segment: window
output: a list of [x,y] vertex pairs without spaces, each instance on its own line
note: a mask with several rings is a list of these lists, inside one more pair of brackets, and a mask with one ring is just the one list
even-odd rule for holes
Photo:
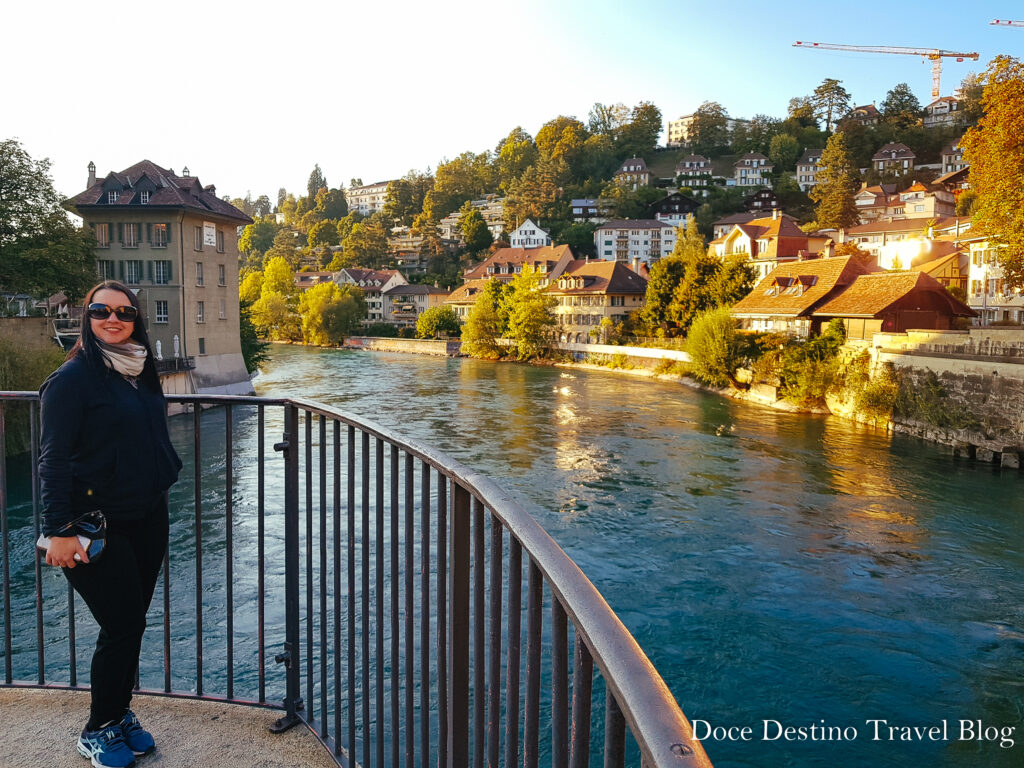
[[151,246],[158,248],[163,248],[167,246],[168,240],[168,224],[153,224]]
[[224,253],[225,249],[224,242],[224,234],[222,230],[217,230],[216,237],[216,250],[220,253]]
[[139,226],[137,223],[127,223],[123,225],[123,235],[122,246],[126,248],[137,248],[139,244],[138,240]]
[[156,300],[155,305],[154,322],[158,324],[165,324],[169,322],[168,315],[168,300]]
[[104,248],[109,248],[110,244],[110,224],[106,223],[94,224],[94,231],[97,242],[97,247]]
[[196,286],[204,286],[203,262],[196,262]]
[[200,355],[205,355],[206,351],[205,338],[200,336],[198,339],[198,349]]
[[205,323],[205,304],[202,300],[197,303],[197,323]]
[[611,306],[624,306],[625,302],[625,297],[621,296],[610,296],[611,302]]
[[146,190],[141,191],[139,196],[140,204],[148,204],[150,197],[150,191]]
[[115,268],[115,262],[111,260],[100,260],[97,262],[98,266],[99,277],[103,280],[112,280],[116,279]]
[[169,284],[171,271],[171,262],[162,260],[154,262],[154,283],[157,284],[164,285]]
[[108,191],[108,195],[107,198],[108,204],[112,204],[117,202],[119,195],[118,191]]
[[142,279],[143,267],[143,262],[139,260],[128,260],[124,262],[124,282],[129,285],[140,283]]
[[226,274],[225,265],[221,264],[222,265],[218,265],[218,286],[226,286]]
[[227,319],[226,306],[226,300],[221,299],[219,303],[219,319]]
[[203,251],[203,230],[201,226],[194,226],[194,238],[195,236],[194,249],[196,251]]

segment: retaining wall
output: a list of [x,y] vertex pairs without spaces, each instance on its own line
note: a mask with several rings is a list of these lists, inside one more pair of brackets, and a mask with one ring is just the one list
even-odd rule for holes
[[447,357],[456,357],[460,355],[461,342],[457,340],[441,340],[407,339],[379,337],[352,336],[347,339],[344,346],[348,348],[363,349],[378,351],[398,352]]

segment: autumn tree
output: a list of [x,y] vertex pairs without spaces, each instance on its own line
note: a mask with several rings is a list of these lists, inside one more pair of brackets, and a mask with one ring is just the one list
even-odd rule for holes
[[919,101],[906,83],[900,83],[886,93],[886,97],[881,106],[881,113],[886,123],[899,127],[905,127],[917,124],[920,119],[922,108]]
[[588,130],[592,135],[599,134],[611,138],[615,137],[621,127],[625,125],[630,119],[630,110],[625,104],[619,103],[608,105],[597,102],[592,107],[588,115]]
[[498,304],[503,288],[499,280],[492,278],[478,295],[467,315],[465,323],[461,331],[462,351],[471,356],[487,359],[501,358],[502,350],[497,340],[502,336],[503,330],[498,311]]
[[384,225],[382,216],[378,213],[371,216],[353,226],[350,233],[341,243],[344,252],[349,262],[367,268],[375,269],[380,267],[386,258],[388,245],[387,230]]
[[264,280],[263,271],[256,270],[248,273],[241,281],[239,285],[239,300],[250,305],[258,300],[262,292],[262,288]]
[[840,85],[842,81],[827,77],[814,91],[811,100],[817,117],[823,120],[827,131],[831,132],[834,128],[837,120],[850,111],[850,93]]
[[436,338],[442,335],[447,336],[458,336],[461,328],[458,317],[453,307],[449,305],[439,305],[429,308],[419,315],[417,320],[416,331],[417,338],[424,339]]
[[275,237],[282,228],[271,218],[258,218],[251,224],[245,226],[238,242],[238,247],[240,252],[247,255],[262,255],[273,246]]
[[297,249],[297,236],[295,232],[286,228],[280,230],[274,237],[272,245],[264,254],[264,269],[271,260],[279,258],[284,260],[289,266],[291,270],[297,269],[302,255]]
[[562,157],[540,161],[526,170],[523,175],[512,183],[505,201],[504,212],[504,222],[506,231],[511,232],[529,217],[538,222],[547,218],[557,202],[564,194],[564,188],[568,181],[570,172],[566,162]]
[[96,281],[95,238],[90,228],[78,228],[73,225],[61,205],[61,198],[55,190],[49,173],[50,163],[48,159],[34,161],[15,139],[0,141],[0,290],[43,297],[63,291],[72,302],[82,297]]
[[418,214],[422,211],[425,198],[428,191],[432,188],[434,181],[433,177],[428,173],[421,173],[411,169],[403,178],[389,182],[382,211],[385,217],[403,226],[410,226]]
[[965,152],[964,159],[970,166],[971,186],[976,195],[973,205],[972,233],[983,234],[999,245],[999,263],[1003,269],[1003,276],[1009,286],[1017,290],[1024,289],[1024,172],[1024,124],[1020,121],[1024,110],[1024,64],[1017,58],[1001,55],[991,61],[983,76],[984,88],[982,98],[984,113],[977,126],[968,130],[960,143]]
[[800,146],[796,138],[786,133],[781,133],[776,135],[771,139],[769,147],[769,156],[777,171],[788,172],[794,170],[796,162],[800,155]]
[[340,297],[339,287],[333,282],[329,281],[314,286],[303,292],[299,299],[298,310],[301,320],[302,339],[305,344],[324,345],[332,343],[323,327],[323,313],[327,306]]
[[855,179],[855,171],[846,148],[845,132],[841,131],[832,135],[828,140],[822,154],[817,175],[817,183],[810,193],[810,197],[816,204],[816,220],[819,228],[847,228],[858,223],[858,214],[853,196],[856,184]]
[[556,300],[541,286],[541,276],[530,265],[524,265],[522,271],[510,283],[510,292],[502,298],[498,309],[508,316],[507,329],[505,335],[513,344],[514,353],[519,360],[526,360],[539,356],[546,347],[550,328],[555,325],[556,320],[552,311]]
[[498,183],[501,190],[507,192],[513,182],[524,174],[527,168],[535,164],[540,155],[532,136],[518,125],[513,131],[498,144],[495,150],[495,163]]
[[368,307],[363,290],[357,286],[347,284],[338,287],[337,297],[324,307],[322,313],[322,323],[323,331],[331,344],[341,344],[345,338],[355,332],[368,314]]

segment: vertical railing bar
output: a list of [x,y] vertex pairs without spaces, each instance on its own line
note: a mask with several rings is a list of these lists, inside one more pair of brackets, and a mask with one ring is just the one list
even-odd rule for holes
[[414,711],[414,667],[415,663],[414,610],[414,588],[415,582],[414,563],[414,479],[415,467],[413,454],[405,453],[404,489],[405,515],[404,527],[405,535],[404,542],[405,562],[404,566],[405,642],[404,666],[405,674],[405,747],[404,752],[406,768],[413,768],[415,736]]
[[391,560],[390,565],[391,621],[391,648],[391,765],[396,768],[400,766],[401,741],[400,698],[400,658],[399,654],[400,630],[400,617],[399,613],[401,580],[399,569],[399,512],[400,508],[399,487],[399,448],[392,444],[390,448],[390,486],[391,496],[390,547]]
[[[420,768],[430,768],[430,656],[430,538],[430,465],[425,461],[421,461],[421,539],[420,546],[421,552],[420,575],[421,580],[420,637],[420,699],[421,745]],[[413,768],[411,761],[406,768]]]
[[604,752],[604,768],[623,768],[625,763],[625,719],[610,686],[606,685],[605,731]]
[[201,445],[201,407],[197,402],[193,407],[194,451],[194,493],[196,577],[195,596],[196,624],[196,696],[203,696],[203,613],[202,532],[202,468]]
[[591,721],[593,686],[593,658],[578,627],[575,631],[575,645],[573,683],[572,723],[570,768],[589,768],[590,754]]
[[486,657],[485,653],[486,617],[484,600],[485,590],[485,519],[483,502],[474,496],[472,503],[472,536],[473,642],[473,768],[483,768],[485,754],[486,680]]
[[355,557],[355,519],[356,515],[355,492],[355,428],[350,425],[347,432],[347,541],[348,547],[347,562],[348,615],[347,619],[348,653],[348,729],[349,737],[347,746],[350,764],[354,764],[356,752],[356,624],[357,617],[356,610]]
[[169,545],[164,553],[163,562],[163,617],[162,621],[163,629],[164,686],[164,693],[171,693],[171,605]]
[[500,691],[501,687],[502,615],[503,547],[503,530],[500,520],[492,514],[490,520],[490,573],[488,658],[488,768],[499,768],[500,747],[501,705]]
[[305,507],[305,548],[306,580],[306,685],[307,693],[305,703],[305,708],[309,724],[315,729],[316,710],[314,697],[315,689],[315,671],[314,642],[315,626],[313,568],[313,478],[312,429],[314,413],[306,411],[304,422],[305,443],[304,447]]
[[447,658],[447,570],[448,566],[447,551],[447,524],[449,499],[448,488],[448,479],[438,471],[437,494],[437,577],[437,617],[436,621],[437,633],[438,729],[438,755],[437,766],[444,768],[448,765],[448,724],[449,712]]
[[75,611],[75,593],[69,582],[67,585],[68,607],[68,636],[70,667],[69,674],[69,685],[73,687],[77,686],[76,630]]
[[361,604],[362,614],[361,636],[362,644],[362,665],[363,761],[364,768],[371,768],[371,707],[370,684],[370,566],[370,438],[369,433],[363,431],[361,440],[362,486],[361,500],[362,570],[361,574],[362,586]]
[[257,604],[258,638],[258,699],[260,703],[266,703],[266,681],[265,606],[265,434],[265,408],[261,403],[257,408],[257,471],[258,481],[257,504]]
[[[34,400],[29,403],[31,482],[32,514],[33,524],[33,542],[39,539],[41,531],[41,512],[39,504],[37,405],[37,404]],[[36,606],[38,684],[45,684],[45,643],[43,617],[42,564],[40,557],[33,556]],[[4,453],[0,445],[0,462],[5,460]]]
[[469,765],[470,715],[469,693],[470,683],[470,670],[467,662],[470,657],[471,527],[472,512],[470,493],[457,481],[453,481],[450,527],[449,586],[449,605],[448,676],[449,674],[448,768],[463,768]]
[[289,404],[284,407],[285,433],[284,437],[285,469],[285,583],[286,658],[287,689],[285,701],[285,722],[294,724],[299,718],[297,712],[301,702],[301,664],[300,641],[301,629],[300,606],[300,583],[299,526],[300,522],[299,481],[300,448],[299,443],[299,412],[297,406]]
[[333,627],[334,687],[335,708],[334,713],[334,755],[339,756],[342,751],[342,706],[341,702],[342,684],[341,615],[342,611],[341,602],[342,580],[341,553],[341,424],[336,418],[333,422],[333,494],[334,498],[333,515],[333,585],[334,595],[333,599],[334,621]]
[[321,708],[321,735],[324,739],[330,734],[327,726],[328,710],[328,650],[327,646],[328,616],[327,601],[328,597],[327,580],[327,446],[326,416],[319,415],[319,493],[320,515],[319,523],[320,585],[320,607],[319,614],[320,636],[320,686]]
[[232,406],[227,403],[225,413],[226,463],[225,492],[225,583],[227,611],[226,619],[227,663],[227,699],[234,699],[234,650],[233,646],[234,632],[233,614],[234,608],[233,579],[233,433]]
[[376,682],[375,698],[376,730],[376,755],[378,768],[384,768],[384,712],[384,678],[385,674],[384,643],[385,602],[384,572],[385,568],[384,555],[385,501],[384,476],[384,441],[380,438],[375,438],[375,604],[374,618]]
[[509,541],[508,612],[508,644],[506,678],[506,703],[505,707],[506,731],[505,765],[509,768],[517,768],[519,761],[519,732],[520,696],[522,586],[522,545],[510,532]]
[[551,604],[551,617],[552,621],[551,638],[552,653],[551,668],[552,694],[552,768],[568,768],[569,748],[569,729],[568,720],[569,712],[568,689],[568,641],[567,616],[564,608],[558,598],[552,595]]
[[2,570],[3,586],[4,642],[4,656],[5,682],[11,685],[13,678],[12,655],[11,602],[9,548],[8,498],[6,460],[6,415],[4,403],[0,402],[0,537],[2,541],[3,568]]
[[526,696],[524,732],[524,768],[536,768],[538,763],[539,712],[541,680],[541,649],[542,627],[543,589],[542,573],[531,557],[529,565],[528,587]]

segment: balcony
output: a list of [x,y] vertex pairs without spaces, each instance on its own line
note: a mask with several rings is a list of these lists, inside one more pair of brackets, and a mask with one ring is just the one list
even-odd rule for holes
[[195,359],[192,355],[187,357],[178,357],[154,361],[158,375],[190,371],[195,369]]
[[[160,752],[174,764],[392,766],[535,766],[550,759],[558,768],[586,768],[599,753],[608,768],[632,764],[671,768],[711,765],[665,683],[590,581],[530,515],[493,482],[435,450],[342,412],[305,400],[173,395],[168,404],[193,410],[172,420],[172,432],[191,446],[174,498],[171,550],[154,600],[137,689],[149,723],[168,722],[168,732],[184,735]],[[0,461],[0,544],[2,591],[3,676],[0,685],[6,725],[28,721],[35,734],[74,732],[67,698],[87,689],[80,677],[94,626],[61,578],[36,560],[31,546],[41,527],[36,476],[38,397],[35,393],[0,393],[0,457],[4,449],[4,424],[17,425],[30,437],[30,461]],[[321,745],[312,755],[294,738],[296,724]],[[23,500],[10,509],[9,473]],[[275,735],[249,741],[246,735],[268,727]],[[54,764],[52,753],[40,755],[38,764]]]

